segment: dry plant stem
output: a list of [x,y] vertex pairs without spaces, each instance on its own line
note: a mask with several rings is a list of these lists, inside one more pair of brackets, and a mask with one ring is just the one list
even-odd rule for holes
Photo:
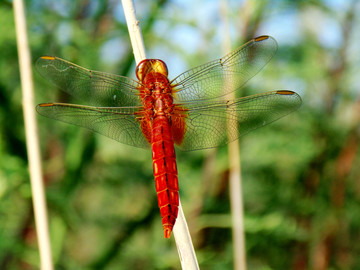
[[122,4],[127,24],[131,42],[136,63],[137,64],[141,61],[145,59],[146,59],[145,49],[143,40],[140,27],[139,22],[136,18],[135,9],[132,0],[122,0]]
[[[233,230],[233,242],[234,270],[246,270],[246,258],[245,245],[244,222],[241,175],[240,154],[240,150],[238,140],[230,143],[228,147],[229,161],[230,165],[229,168],[229,190],[231,207]],[[224,26],[224,38],[223,47],[224,53],[228,53],[231,50],[228,17],[227,0],[223,0],[221,3],[221,7],[220,11]],[[236,120],[232,119],[233,120],[228,119],[227,123],[229,127],[237,125]],[[229,99],[234,99],[236,94],[232,93]],[[225,83],[232,84],[231,80]],[[230,132],[231,128],[228,128],[228,132]]]
[[[199,269],[197,260],[186,221],[181,205],[181,203],[179,200],[179,210],[178,215],[173,231],[173,233],[177,247],[181,264],[183,269],[190,270],[195,269]],[[137,64],[146,58],[145,53],[144,45],[139,24],[139,21],[136,20],[135,11],[134,5],[132,0],[122,0],[122,3],[126,19],[135,58]]]
[[179,208],[178,215],[173,231],[176,244],[178,250],[179,258],[181,263],[182,269],[191,270],[195,270],[200,269],[198,263],[195,252],[190,235],[185,217],[182,208],[180,198],[179,200]]
[[45,198],[40,155],[36,120],[35,113],[34,96],[32,76],[31,62],[26,29],[26,23],[24,9],[24,5],[22,0],[15,0],[13,1],[16,30],[20,70],[21,81],[23,97],[23,109],[25,125],[27,149],[33,202],[36,228],[40,253],[41,267],[42,270],[52,270],[53,268],[51,251]]

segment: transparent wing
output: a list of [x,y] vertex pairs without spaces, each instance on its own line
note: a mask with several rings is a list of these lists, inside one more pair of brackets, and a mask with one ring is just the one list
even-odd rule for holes
[[37,104],[36,110],[42,115],[57,120],[76,125],[81,126],[118,141],[122,143],[137,147],[145,148],[149,148],[150,144],[148,143],[141,130],[140,123],[143,118],[135,116],[140,109],[139,107],[97,107],[58,103]]
[[[182,103],[195,100],[201,100],[223,96],[240,88],[266,65],[274,55],[277,49],[277,43],[271,36],[261,36],[251,40],[238,49],[230,53],[224,57],[199,66],[182,73],[171,82],[176,92],[175,97],[178,102]],[[230,84],[225,82],[232,82]]]
[[201,103],[197,102],[193,104],[189,103],[185,105],[188,109],[185,124],[185,134],[182,143],[179,144],[179,148],[186,151],[215,147],[226,144],[255,129],[259,128],[279,119],[296,110],[301,106],[302,101],[299,95],[291,91],[283,90],[281,91],[275,91],[241,98],[231,101],[215,101],[211,103],[207,102]]
[[140,86],[138,82],[129,78],[117,75],[99,72],[86,69],[59,58],[50,56],[43,56],[37,60],[36,65],[37,70],[42,76],[67,93],[84,102],[89,105],[110,107],[131,106],[140,106],[140,100],[138,96],[138,87]]

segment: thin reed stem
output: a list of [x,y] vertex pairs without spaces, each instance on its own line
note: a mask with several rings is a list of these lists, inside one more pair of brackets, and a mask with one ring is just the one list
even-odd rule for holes
[[49,233],[47,211],[43,181],[42,176],[42,170],[39,144],[35,111],[33,84],[30,52],[28,43],[24,5],[22,0],[14,0],[13,2],[17,41],[19,59],[20,71],[23,99],[22,101],[25,126],[27,150],[31,185],[36,228],[40,255],[41,265],[41,270],[52,270],[53,267]]
[[[234,141],[228,144],[229,168],[229,189],[231,209],[232,218],[233,244],[234,270],[246,270],[246,256],[245,245],[244,222],[242,187],[241,171],[240,150],[238,141]],[[223,35],[223,50],[225,54],[231,51],[228,17],[228,13],[227,0],[223,0],[221,3],[220,14],[223,21],[224,28]],[[228,119],[227,123],[228,127],[228,132],[237,132],[237,129],[233,128],[238,125],[236,119]],[[228,97],[235,100],[235,93],[231,93]],[[232,84],[232,81],[227,81],[226,84]],[[228,137],[233,137],[230,133]]]

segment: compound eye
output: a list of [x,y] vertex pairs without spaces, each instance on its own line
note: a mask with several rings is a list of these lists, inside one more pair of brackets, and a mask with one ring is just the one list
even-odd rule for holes
[[146,73],[145,69],[148,64],[147,64],[149,61],[149,59],[145,59],[141,61],[137,66],[135,71],[136,75],[136,76],[138,79],[138,80],[142,81]]
[[167,77],[168,75],[168,70],[167,66],[164,61],[160,60],[161,59],[156,59],[153,65],[154,65],[154,69],[158,72],[162,74]]

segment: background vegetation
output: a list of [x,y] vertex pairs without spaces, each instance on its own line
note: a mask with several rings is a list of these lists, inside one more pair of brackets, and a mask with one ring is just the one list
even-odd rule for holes
[[[245,215],[247,260],[249,269],[360,269],[360,157],[359,150],[360,82],[358,78],[360,66],[360,6],[359,1],[314,0],[310,1],[229,1],[229,19],[233,49],[254,36],[265,34],[274,36],[279,44],[279,51],[269,65],[246,86],[243,95],[288,88],[297,92],[303,97],[303,107],[291,115],[240,139]],[[39,117],[39,130],[41,139],[55,269],[180,269],[174,240],[164,240],[154,187],[150,152],[126,146],[83,129]],[[28,173],[12,1],[0,1],[0,264],[0,269],[38,269],[39,264]],[[135,66],[121,5],[118,1],[82,0],[76,1],[30,0],[26,2],[29,35],[33,60],[43,55],[55,55],[88,68],[134,77]],[[227,147],[211,151],[177,152],[182,203],[187,217],[201,269],[232,269],[231,219],[228,192],[228,170]],[[195,1],[159,0],[155,1],[135,1],[138,17],[141,21],[148,58],[162,58],[168,65],[171,77],[191,67],[222,56],[223,29],[218,1]],[[55,101],[76,102],[44,80],[34,72],[37,103]]]

